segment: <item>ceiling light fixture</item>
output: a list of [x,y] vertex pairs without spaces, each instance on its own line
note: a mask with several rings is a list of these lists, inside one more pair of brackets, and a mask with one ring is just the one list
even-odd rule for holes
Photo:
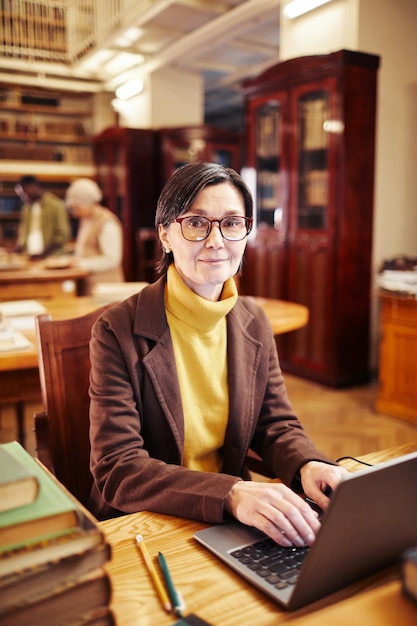
[[143,29],[136,27],[132,27],[125,32],[116,39],[115,44],[118,46],[127,48],[137,42],[143,34]]
[[316,8],[330,1],[331,0],[292,0],[284,7],[283,12],[285,16],[290,19],[295,18]]
[[143,81],[139,79],[134,79],[123,84],[119,86],[116,90],[115,94],[118,99],[125,100],[129,99],[139,94],[143,91],[144,87]]

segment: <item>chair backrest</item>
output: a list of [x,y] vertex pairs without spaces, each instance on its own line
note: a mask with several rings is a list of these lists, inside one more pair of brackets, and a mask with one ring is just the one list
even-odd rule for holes
[[36,319],[36,328],[39,358],[39,371],[44,409],[43,413],[35,415],[35,435],[39,459],[53,472],[58,479],[82,504],[87,505],[89,494],[93,480],[89,468],[90,447],[89,432],[89,397],[88,393],[90,368],[89,345],[92,325],[109,304],[81,317],[63,320],[52,320],[49,315],[39,315]]
[[136,241],[137,263],[138,263],[137,270],[138,280],[142,281],[153,282],[159,277],[156,270],[161,254],[161,247],[158,234],[155,228],[148,227],[144,227],[137,230],[135,235]]

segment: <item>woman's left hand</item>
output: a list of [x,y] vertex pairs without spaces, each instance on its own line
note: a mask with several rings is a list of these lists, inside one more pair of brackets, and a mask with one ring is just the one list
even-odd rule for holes
[[329,494],[332,492],[348,473],[346,469],[340,466],[327,464],[327,463],[316,461],[310,461],[301,467],[300,473],[303,490],[306,496],[312,500],[324,511],[329,505]]

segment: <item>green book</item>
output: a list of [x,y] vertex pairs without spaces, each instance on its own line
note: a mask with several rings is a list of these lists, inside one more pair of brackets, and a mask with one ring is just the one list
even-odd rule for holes
[[26,505],[0,512],[0,554],[4,551],[34,542],[59,536],[73,531],[79,527],[81,522],[77,504],[55,478],[17,442],[15,441],[0,445],[17,460],[34,473],[39,484],[39,490],[36,498],[33,502]]
[[0,445],[0,512],[8,510],[34,502],[39,490],[39,483],[35,472],[25,464],[8,451],[4,445]]

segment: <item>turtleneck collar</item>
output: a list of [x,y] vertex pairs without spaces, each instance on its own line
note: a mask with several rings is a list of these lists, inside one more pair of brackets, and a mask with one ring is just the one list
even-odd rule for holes
[[234,306],[238,297],[237,287],[233,278],[228,279],[224,284],[219,301],[214,302],[203,298],[191,291],[181,278],[173,263],[168,267],[167,278],[167,284],[165,292],[165,305],[168,312],[176,318],[193,328],[197,330],[205,332],[213,330],[219,322],[221,322]]

